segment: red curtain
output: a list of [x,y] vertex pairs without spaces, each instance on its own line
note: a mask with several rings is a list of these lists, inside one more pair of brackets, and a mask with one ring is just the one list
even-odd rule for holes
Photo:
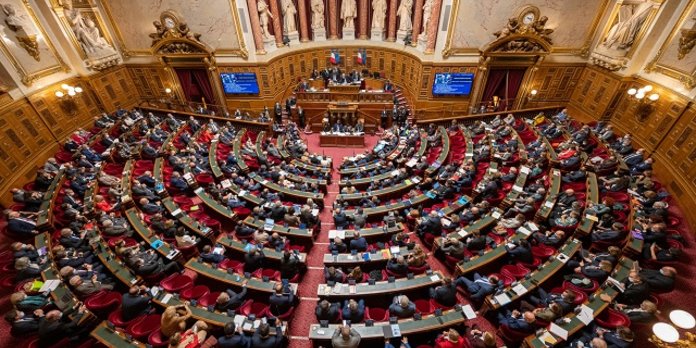
[[[507,106],[506,95],[511,105],[516,97],[527,69],[492,69],[489,73],[482,100],[484,102],[492,101],[494,96],[498,96],[501,100],[498,108],[499,110],[506,109]],[[507,94],[506,91],[506,84],[507,86]]]
[[196,83],[200,92],[205,99],[207,103],[212,104],[217,104],[214,95],[210,81],[208,77],[207,71],[203,69],[196,69],[192,71],[193,79]]
[[486,84],[483,95],[481,100],[484,102],[493,101],[493,96],[498,95],[495,93],[499,90],[500,86],[505,84],[506,69],[491,69],[489,72]]
[[204,69],[196,69],[174,68],[187,101],[197,102],[201,102],[204,97],[207,104],[216,104],[214,93],[206,70]]

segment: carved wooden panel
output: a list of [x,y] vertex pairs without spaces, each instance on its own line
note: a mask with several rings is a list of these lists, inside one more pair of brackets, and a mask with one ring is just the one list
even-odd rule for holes
[[137,104],[140,99],[137,88],[126,67],[122,66],[113,70],[109,70],[95,76],[90,79],[90,84],[95,92],[101,103],[107,112],[112,112],[120,108],[128,109]]
[[165,97],[165,88],[172,88],[172,83],[168,74],[162,67],[153,65],[147,65],[143,66],[137,65],[129,65],[127,70],[131,80],[135,86],[141,99],[156,99]]

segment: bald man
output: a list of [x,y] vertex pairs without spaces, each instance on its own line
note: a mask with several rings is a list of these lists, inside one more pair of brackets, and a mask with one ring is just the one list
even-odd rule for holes
[[356,330],[352,328],[347,326],[339,325],[333,335],[332,340],[332,346],[335,348],[356,348],[360,345],[361,338],[359,334]]

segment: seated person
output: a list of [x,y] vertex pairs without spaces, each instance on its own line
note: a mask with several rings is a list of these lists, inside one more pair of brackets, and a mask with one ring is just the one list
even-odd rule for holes
[[332,266],[331,267],[325,268],[324,271],[324,277],[326,282],[327,282],[331,281],[340,283],[344,281],[345,275],[342,270],[339,269]]
[[666,266],[658,270],[646,269],[639,270],[639,274],[644,281],[648,284],[651,291],[658,292],[668,292],[674,290],[674,284],[677,273],[676,269],[672,267]]
[[390,258],[386,265],[386,269],[392,273],[398,276],[403,276],[407,274],[409,270],[408,269],[408,265],[405,259],[402,255],[398,255]]
[[468,342],[466,342],[464,338],[460,336],[459,332],[452,328],[444,332],[436,339],[435,344],[435,348],[464,348],[469,346]]
[[277,316],[288,312],[295,304],[295,296],[289,287],[290,286],[285,286],[281,283],[276,283],[274,287],[274,293],[270,295],[268,302],[270,306],[269,310],[271,314]]
[[359,323],[363,321],[365,310],[364,300],[361,299],[357,301],[353,299],[349,299],[344,302],[342,313],[342,318],[345,320],[349,320],[353,323]]
[[465,287],[471,300],[477,303],[482,303],[485,297],[495,292],[500,285],[500,280],[495,276],[484,277],[478,273],[474,273],[473,281],[461,275],[456,281],[456,285]]
[[462,241],[456,238],[452,237],[451,238],[443,239],[443,243],[440,247],[440,251],[441,251],[446,255],[451,256],[457,258],[462,258],[464,255],[466,246]]
[[150,309],[151,298],[147,293],[147,288],[143,285],[139,286],[130,286],[128,293],[122,295],[121,306],[121,318],[125,321],[129,321],[149,311]]
[[248,281],[245,279],[242,283],[242,290],[238,293],[237,293],[230,289],[228,289],[221,293],[216,300],[215,307],[216,310],[220,311],[235,310],[240,307],[243,303],[247,292],[247,285]]
[[457,302],[457,284],[454,283],[450,277],[445,277],[443,280],[443,284],[439,286],[430,289],[430,298],[434,299],[440,304],[447,307],[453,307]]
[[236,327],[234,321],[228,321],[225,325],[223,330],[224,336],[217,338],[217,347],[222,348],[245,348],[249,346],[251,342],[249,337],[245,336],[242,327]]
[[526,333],[531,333],[536,329],[535,325],[536,318],[533,312],[527,311],[522,313],[517,310],[509,311],[508,309],[505,314],[499,312],[497,315],[499,325],[505,325],[510,329]]
[[395,316],[400,319],[412,317],[416,311],[416,307],[414,303],[410,301],[408,297],[404,295],[399,295],[394,297],[393,303],[389,307],[389,311],[392,316]]
[[316,316],[319,321],[325,320],[331,323],[337,323],[339,319],[340,308],[340,304],[336,302],[337,303],[331,303],[326,300],[321,300],[317,305],[315,311]]

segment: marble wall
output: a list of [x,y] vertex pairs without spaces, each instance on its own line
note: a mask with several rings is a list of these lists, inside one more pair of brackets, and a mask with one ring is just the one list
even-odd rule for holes
[[116,0],[101,1],[117,31],[118,37],[125,50],[132,54],[147,54],[151,45],[151,40],[148,34],[156,31],[152,21],[158,20],[162,12],[169,9],[177,11],[186,21],[189,27],[193,32],[201,34],[201,41],[209,45],[216,51],[235,50],[241,49],[235,22],[236,10],[233,0],[170,0],[148,1]]
[[453,31],[451,35],[451,48],[456,51],[461,49],[474,51],[495,39],[493,33],[505,27],[509,18],[517,16],[519,11],[527,5],[533,5],[541,9],[541,15],[549,18],[545,28],[555,29],[551,36],[555,49],[562,48],[570,48],[579,49],[587,44],[596,28],[596,24],[607,5],[608,0],[491,0],[487,1],[473,0],[459,0],[458,12],[454,20]]
[[53,46],[34,10],[29,3],[19,0],[1,0],[0,4],[12,8],[15,12],[9,15],[0,10],[0,34],[2,38],[0,45],[10,63],[9,66],[5,66],[7,70],[17,72],[25,85],[30,85],[35,80],[67,68]]

